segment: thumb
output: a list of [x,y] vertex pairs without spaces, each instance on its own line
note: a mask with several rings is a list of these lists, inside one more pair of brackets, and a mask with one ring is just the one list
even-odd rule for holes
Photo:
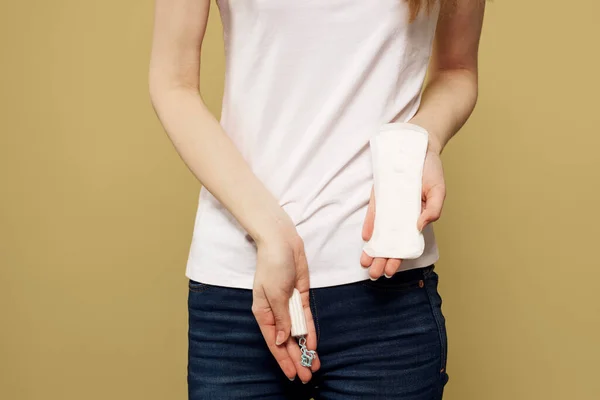
[[276,345],[280,345],[288,339],[291,329],[291,321],[289,313],[289,299],[283,291],[272,297],[267,296],[274,318],[277,335],[276,338]]
[[370,240],[373,233],[374,228],[375,212],[375,203],[374,188],[372,188],[369,202],[367,211],[363,225],[362,234],[362,240],[366,241]]
[[431,188],[426,194],[426,199],[423,210],[418,220],[417,224],[417,228],[421,231],[430,223],[436,221],[440,218],[445,197],[445,186],[439,185]]

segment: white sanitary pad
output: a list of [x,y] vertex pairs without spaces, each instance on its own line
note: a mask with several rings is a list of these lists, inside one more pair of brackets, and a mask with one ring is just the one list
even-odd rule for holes
[[428,144],[428,132],[420,126],[409,123],[389,123],[382,126],[379,133],[370,140],[373,166],[375,201],[375,218],[373,235],[364,247],[364,251],[371,257],[414,259],[422,255],[424,248],[424,237],[417,227],[417,222],[421,212],[422,184],[422,172]]

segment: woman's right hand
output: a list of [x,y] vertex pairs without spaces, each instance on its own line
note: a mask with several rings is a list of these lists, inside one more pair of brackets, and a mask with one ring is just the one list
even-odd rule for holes
[[277,361],[285,375],[292,381],[296,375],[305,383],[311,379],[313,371],[317,371],[320,366],[318,358],[314,360],[310,369],[300,364],[301,352],[296,339],[290,336],[291,326],[291,321],[289,313],[289,300],[295,287],[300,292],[308,329],[307,346],[309,350],[316,350],[316,331],[309,304],[309,276],[303,241],[297,234],[294,227],[290,234],[277,234],[273,239],[257,242],[257,265],[253,288],[253,301],[252,310],[269,349]]

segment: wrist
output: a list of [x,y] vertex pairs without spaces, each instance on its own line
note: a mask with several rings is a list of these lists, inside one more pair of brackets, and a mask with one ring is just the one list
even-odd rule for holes
[[441,154],[443,147],[436,138],[431,135],[430,135],[428,143],[427,152],[428,153],[439,155]]
[[264,220],[262,225],[252,236],[253,239],[258,246],[263,245],[266,243],[280,242],[282,241],[290,243],[294,242],[299,235],[293,222],[287,213],[282,208],[280,211],[271,218]]
[[427,152],[436,154],[440,155],[444,147],[442,142],[436,134],[435,132],[435,128],[432,124],[416,115],[408,122],[417,125],[425,129],[428,133],[428,143]]

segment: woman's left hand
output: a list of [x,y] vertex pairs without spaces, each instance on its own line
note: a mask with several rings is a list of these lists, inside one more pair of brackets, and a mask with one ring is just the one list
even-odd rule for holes
[[[445,184],[442,164],[440,156],[438,152],[432,150],[428,150],[424,163],[423,171],[422,192],[422,211],[417,223],[417,228],[421,231],[430,223],[439,219],[441,215],[442,209],[446,194]],[[401,263],[400,259],[372,257],[363,252],[360,261],[362,266],[369,269],[369,274],[371,279],[378,279],[383,275],[387,277],[391,277],[397,272],[400,267]],[[363,227],[362,236],[364,241],[370,240],[373,232],[375,216],[375,200],[374,191],[372,190],[369,204]]]

